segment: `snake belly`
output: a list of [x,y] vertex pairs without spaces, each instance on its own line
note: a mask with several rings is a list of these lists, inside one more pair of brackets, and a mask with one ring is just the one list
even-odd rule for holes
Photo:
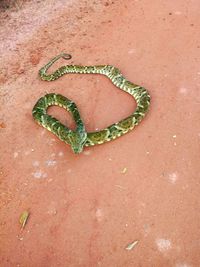
[[[144,117],[149,109],[150,101],[150,95],[146,89],[127,80],[122,74],[119,69],[111,65],[82,66],[80,65],[68,65],[62,66],[52,73],[47,75],[47,71],[52,65],[56,61],[60,58],[69,59],[72,57],[68,54],[62,53],[54,58],[43,67],[40,69],[39,74],[42,80],[49,81],[53,81],[66,74],[74,73],[79,74],[102,74],[109,78],[114,85],[120,89],[130,94],[135,99],[137,106],[134,112],[129,116],[97,132],[86,132],[85,128],[77,107],[75,103],[63,96],[58,94],[48,94],[43,97],[41,97],[35,105],[32,112],[33,116],[37,123],[44,127],[57,136],[61,140],[70,145],[75,153],[80,153],[84,146],[91,146],[104,143],[115,139],[131,131]],[[76,130],[74,131],[70,130],[55,118],[47,114],[48,106],[57,105],[66,109],[72,114],[76,124]]]

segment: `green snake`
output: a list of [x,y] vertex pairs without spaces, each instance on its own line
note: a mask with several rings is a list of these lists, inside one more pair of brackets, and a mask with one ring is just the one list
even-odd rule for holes
[[[52,59],[43,67],[39,70],[39,74],[42,80],[48,81],[52,81],[57,79],[65,74],[71,73],[88,74],[101,74],[106,76],[111,80],[114,85],[133,96],[137,104],[135,111],[128,117],[118,122],[113,124],[102,130],[95,132],[86,132],[86,130],[77,107],[74,102],[62,95],[53,93],[47,94],[39,99],[33,108],[32,113],[36,122],[57,136],[61,140],[70,145],[74,153],[80,153],[85,146],[91,146],[104,143],[115,139],[123,135],[133,129],[143,118],[149,109],[150,101],[150,95],[146,89],[127,80],[123,77],[119,69],[113,66],[109,65],[84,66],[76,65],[68,65],[62,66],[52,73],[47,75],[47,72],[54,62],[61,58],[67,59],[71,59],[71,55],[64,53],[62,53]],[[50,115],[47,114],[47,109],[53,105],[62,107],[72,114],[73,117],[76,124],[76,128],[74,131],[65,126],[58,120]]]

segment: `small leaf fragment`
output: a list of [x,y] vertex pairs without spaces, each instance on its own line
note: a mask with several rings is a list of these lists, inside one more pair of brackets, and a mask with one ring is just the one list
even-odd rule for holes
[[29,216],[29,212],[27,211],[25,211],[20,215],[19,222],[22,228],[24,228],[27,222]]
[[125,249],[130,251],[131,250],[137,245],[139,241],[137,240],[136,240],[132,242],[127,245]]
[[127,168],[125,167],[124,167],[121,172],[123,174],[125,174],[127,172]]

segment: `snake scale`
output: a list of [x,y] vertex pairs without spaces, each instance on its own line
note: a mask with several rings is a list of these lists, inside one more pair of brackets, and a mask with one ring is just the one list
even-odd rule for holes
[[[33,108],[32,114],[36,122],[57,136],[61,140],[70,145],[74,153],[79,153],[83,151],[84,146],[91,146],[104,143],[115,139],[123,135],[133,129],[143,118],[147,112],[150,104],[150,96],[148,92],[145,88],[135,84],[125,79],[118,68],[110,65],[83,66],[77,65],[70,65],[62,66],[52,73],[47,75],[47,72],[54,62],[61,58],[70,59],[71,55],[64,53],[62,53],[52,59],[43,67],[39,70],[39,74],[42,80],[48,81],[52,81],[57,79],[65,74],[73,73],[86,74],[100,74],[104,75],[110,79],[114,85],[133,96],[137,104],[135,111],[128,117],[118,122],[113,124],[102,130],[95,132],[89,132],[87,133],[76,104],[74,102],[62,95],[53,93],[47,94],[39,99]],[[54,105],[59,106],[65,109],[72,114],[77,127],[74,131],[65,126],[58,120],[50,115],[47,114],[47,109]]]

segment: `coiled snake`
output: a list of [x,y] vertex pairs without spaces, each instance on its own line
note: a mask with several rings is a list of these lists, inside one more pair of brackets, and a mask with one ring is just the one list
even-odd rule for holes
[[[104,143],[112,140],[123,135],[131,130],[140,122],[147,112],[150,104],[150,96],[146,89],[127,80],[121,74],[120,70],[110,65],[83,66],[77,65],[68,65],[60,67],[54,72],[47,75],[47,71],[54,62],[61,58],[70,59],[72,55],[61,53],[48,62],[46,65],[39,70],[39,74],[42,80],[49,81],[55,80],[65,74],[71,73],[90,74],[101,74],[106,76],[111,80],[114,85],[128,93],[136,100],[137,106],[134,112],[128,117],[116,123],[115,123],[104,129],[96,132],[91,132],[87,133],[76,104],[64,96],[62,95],[53,93],[47,94],[39,99],[33,108],[32,114],[36,122],[57,136],[61,140],[70,145],[74,153],[79,153],[83,151],[84,146],[91,146]],[[76,125],[75,131],[71,130],[55,118],[47,114],[47,108],[54,105],[60,106],[70,112],[75,121]]]

